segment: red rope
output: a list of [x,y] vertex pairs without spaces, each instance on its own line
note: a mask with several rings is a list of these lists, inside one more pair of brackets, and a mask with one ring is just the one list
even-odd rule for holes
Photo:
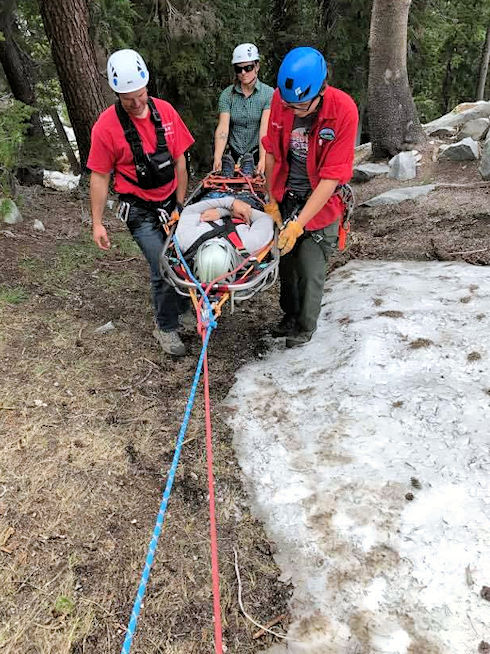
[[[222,654],[223,650],[222,641],[222,634],[219,577],[218,552],[215,505],[213,463],[211,413],[210,408],[209,385],[208,365],[206,352],[203,365],[204,379],[205,419],[206,429],[206,445],[208,478],[209,500],[210,526],[211,556],[212,581],[214,618],[215,650],[216,654]],[[203,342],[205,337],[203,333]]]

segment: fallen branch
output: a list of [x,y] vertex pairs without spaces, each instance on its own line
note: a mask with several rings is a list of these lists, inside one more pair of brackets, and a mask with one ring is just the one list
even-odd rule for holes
[[458,255],[473,254],[485,252],[489,250],[490,250],[490,246],[486,248],[473,250],[461,251],[449,252],[446,254],[451,255]]
[[281,614],[267,623],[266,622],[265,628],[262,629],[253,634],[252,639],[256,639],[264,635],[265,634],[267,629],[277,624],[287,617],[287,614]]
[[436,183],[435,185],[436,189],[443,188],[467,189],[484,188],[490,188],[490,182],[478,182],[476,183],[465,184],[449,183]]

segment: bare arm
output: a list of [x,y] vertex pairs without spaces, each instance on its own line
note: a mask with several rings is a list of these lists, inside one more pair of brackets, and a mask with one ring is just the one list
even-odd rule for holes
[[217,127],[215,131],[215,144],[214,149],[213,170],[221,170],[221,160],[228,140],[230,121],[230,113],[220,113]]
[[270,115],[270,108],[264,110],[262,113],[259,132],[259,159],[257,167],[257,173],[264,174],[265,171],[266,153],[265,149],[262,143],[262,139],[267,133],[268,124]]
[[177,203],[182,205],[184,201],[188,183],[188,176],[185,155],[184,153],[177,158],[175,165],[175,168],[177,179],[176,199]]
[[266,153],[265,162],[265,168],[266,186],[269,197],[269,203],[274,202],[275,198],[273,197],[271,192],[272,180],[272,175],[275,162],[274,156],[270,153]]
[[104,209],[106,205],[109,188],[110,178],[110,174],[103,174],[92,171],[90,179],[90,199],[92,220],[93,240],[100,249],[107,250],[110,248],[110,241],[108,237],[107,232],[102,222]]

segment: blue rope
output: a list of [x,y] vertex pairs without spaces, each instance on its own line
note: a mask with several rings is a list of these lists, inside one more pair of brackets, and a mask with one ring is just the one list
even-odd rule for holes
[[171,467],[168,476],[152,537],[150,543],[138,590],[134,603],[124,642],[122,647],[121,654],[129,654],[137,623],[155,555],[159,539],[163,526],[165,514],[182,448],[184,438],[187,428],[197,388],[210,335],[213,329],[211,322],[206,333],[190,393],[185,410],[183,422],[178,435],[176,447]]
[[212,331],[217,325],[210,302],[203,288],[197,279],[192,274],[182,254],[175,236],[173,238],[178,255],[187,273],[202,295],[209,311],[209,320],[206,326],[206,332],[191,389],[184,413],[184,418],[178,436],[173,459],[154,528],[140,582],[134,603],[124,642],[120,654],[129,654],[136,629],[139,616],[159,540],[163,526],[165,514],[181,452],[184,438],[190,417],[205,356]]

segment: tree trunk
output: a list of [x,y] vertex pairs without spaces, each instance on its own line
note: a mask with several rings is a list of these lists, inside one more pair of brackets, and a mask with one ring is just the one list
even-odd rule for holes
[[76,157],[66,133],[58,113],[56,110],[52,109],[50,115],[52,119],[57,133],[70,165],[70,167],[74,175],[80,175],[80,165]]
[[[0,3],[0,30],[3,34],[3,39],[0,39],[0,62],[4,70],[6,78],[15,99],[27,105],[34,107],[36,103],[34,88],[29,71],[30,63],[27,56],[18,45],[14,37],[15,20],[14,13],[16,4],[15,0]],[[31,125],[28,134],[32,136],[43,137],[44,135],[38,111],[34,111],[30,119]]]
[[482,54],[479,73],[479,80],[476,95],[476,100],[484,100],[485,87],[489,64],[490,56],[490,25],[488,25],[486,33],[486,39],[482,50]]
[[425,141],[425,136],[420,124],[409,86],[407,70],[407,33],[408,17],[411,0],[374,0],[372,10],[369,42],[370,54],[368,89],[368,106],[370,133],[374,157],[379,158],[394,155],[403,150],[409,149],[415,144]]
[[40,9],[47,35],[50,42],[53,56],[71,123],[77,140],[82,170],[85,166],[90,146],[90,134],[92,126],[101,112],[105,107],[102,89],[96,61],[94,47],[89,35],[89,16],[86,0],[40,0]]

